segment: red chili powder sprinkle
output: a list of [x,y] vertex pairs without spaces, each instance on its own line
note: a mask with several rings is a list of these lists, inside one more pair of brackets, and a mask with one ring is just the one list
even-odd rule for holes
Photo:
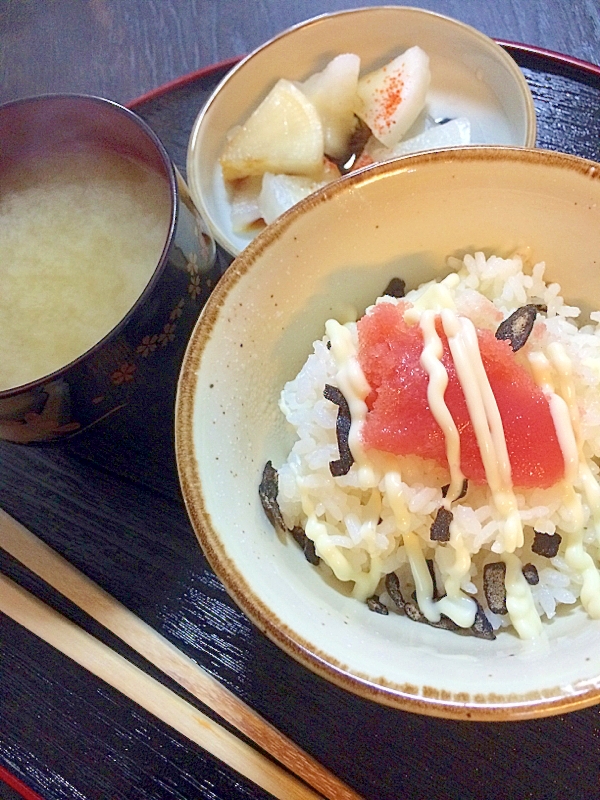
[[379,111],[373,121],[374,126],[379,132],[383,132],[391,127],[392,118],[401,103],[403,99],[402,95],[404,86],[404,82],[398,74],[396,73],[387,76],[381,89],[377,90],[375,94],[380,98]]

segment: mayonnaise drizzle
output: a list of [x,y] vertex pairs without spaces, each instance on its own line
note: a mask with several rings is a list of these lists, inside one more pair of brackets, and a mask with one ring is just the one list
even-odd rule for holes
[[382,565],[380,557],[371,556],[369,568],[367,571],[355,569],[339,547],[332,543],[329,530],[326,523],[318,519],[314,506],[308,497],[306,490],[301,486],[301,499],[303,511],[307,518],[305,529],[306,536],[313,541],[317,553],[328,565],[340,581],[354,581],[352,596],[364,602],[369,597],[375,592],[382,575]]
[[583,450],[583,438],[581,432],[580,416],[576,396],[572,372],[572,364],[563,346],[558,342],[554,342],[548,346],[548,352],[551,362],[559,376],[559,392],[568,409],[570,419],[578,455],[578,472],[581,483],[594,520],[597,541],[600,545],[600,485],[591,471]]
[[[472,423],[494,505],[503,519],[501,533],[491,549],[500,554],[506,566],[507,609],[513,625],[523,639],[535,638],[543,628],[515,549],[523,545],[523,529],[512,485],[510,461],[501,418],[481,357],[474,323],[457,314],[451,292],[459,277],[451,275],[439,283],[429,285],[403,317],[410,324],[419,324],[424,339],[421,364],[429,376],[427,396],[430,409],[444,434],[451,481],[444,504],[448,509],[460,493],[464,478],[460,465],[460,435],[444,399],[449,377],[442,362],[443,346],[436,329],[436,317],[440,317]],[[301,491],[303,510],[307,517],[306,534],[314,543],[317,552],[341,581],[354,581],[353,596],[364,600],[375,592],[382,575],[382,558],[375,553],[374,539],[381,507],[381,494],[376,488],[383,476],[383,489],[393,513],[398,532],[402,537],[414,580],[418,605],[429,621],[438,622],[442,613],[464,628],[473,625],[477,604],[459,588],[470,572],[471,557],[456,520],[450,524],[450,540],[439,554],[443,564],[445,597],[433,600],[433,584],[419,535],[411,530],[411,514],[403,498],[401,472],[388,468],[382,476],[370,460],[362,443],[362,430],[368,410],[365,401],[370,389],[357,358],[357,345],[349,328],[331,319],[325,325],[337,368],[336,381],[350,408],[351,419],[349,446],[356,463],[360,489],[371,491],[360,533],[370,555],[369,569],[355,569],[339,547],[331,543],[327,524],[318,518],[305,490]],[[561,485],[566,516],[564,531],[566,538],[565,561],[582,579],[581,602],[592,617],[600,618],[600,574],[591,556],[584,550],[583,533],[585,521],[581,498],[572,485],[578,477],[593,515],[597,538],[600,545],[600,486],[585,460],[572,375],[572,366],[561,344],[553,343],[548,348],[549,359],[541,353],[531,353],[528,357],[534,378],[547,398],[565,464],[565,477]],[[554,372],[558,375],[559,390],[555,390]]]
[[[600,487],[587,462],[583,449],[583,440],[581,434],[580,419],[572,373],[572,364],[562,344],[553,341],[547,348],[548,358],[542,353],[531,354],[529,358],[536,380],[550,401],[551,410],[556,409],[555,423],[559,442],[565,458],[566,472],[562,485],[563,505],[568,515],[561,528],[566,539],[564,555],[566,563],[580,578],[582,582],[580,597],[583,606],[591,617],[600,619],[600,574],[590,554],[586,552],[583,541],[585,517],[580,495],[573,486],[574,481],[578,478],[592,515],[597,540],[600,544]],[[558,378],[558,394],[554,383],[554,372]]]
[[506,590],[506,604],[511,621],[520,637],[524,639],[531,639],[541,634],[542,630],[542,623],[536,609],[530,587],[523,574],[521,560],[513,553],[503,553],[502,558],[506,566],[505,586]]
[[584,515],[580,496],[573,487],[565,482],[563,486],[563,504],[566,509],[568,516],[561,529],[566,542],[564,552],[565,561],[572,570],[579,575],[582,582],[580,594],[581,603],[591,617],[600,619],[600,574],[590,554],[586,552],[583,541]]
[[464,475],[460,467],[460,437],[457,427],[444,399],[444,395],[448,384],[448,373],[441,360],[443,353],[443,343],[436,330],[436,323],[437,313],[432,309],[427,309],[422,312],[419,325],[423,334],[424,344],[420,360],[421,364],[428,374],[429,378],[427,392],[428,403],[433,416],[442,430],[445,438],[447,459],[449,465],[451,481],[444,502],[445,507],[449,509],[451,504],[461,493],[464,480]]
[[420,609],[430,622],[438,622],[441,617],[441,612],[433,598],[433,583],[421,545],[421,541],[417,534],[412,532],[408,532],[403,535],[403,539],[412,574],[414,579],[417,602]]
[[470,627],[474,623],[477,610],[475,601],[464,594],[461,588],[462,581],[469,576],[471,563],[471,555],[466,547],[462,532],[454,519],[450,526],[450,545],[442,550],[449,561],[446,565],[446,574],[444,585],[446,596],[437,601],[437,608],[461,627]]
[[[559,442],[565,461],[565,482],[570,484],[579,478],[594,519],[598,543],[600,544],[600,487],[596,478],[591,471],[583,450],[583,438],[581,434],[579,411],[572,374],[572,364],[562,345],[556,342],[547,347],[550,359],[541,353],[530,354],[529,359],[536,382],[543,390],[550,403]],[[554,379],[554,370],[557,374],[559,386],[557,395]]]
[[460,317],[452,310],[446,308],[441,311],[442,323],[453,359],[457,376],[463,391],[484,467],[486,478],[494,503],[504,522],[500,538],[491,547],[496,552],[512,552],[524,543],[523,530],[515,496],[512,487],[510,462],[502,423],[497,404],[482,362],[475,328],[472,322],[464,317]]
[[420,610],[430,622],[439,622],[442,613],[462,627],[470,627],[474,622],[476,611],[476,603],[461,592],[460,583],[463,577],[469,572],[471,560],[459,533],[455,530],[450,542],[456,552],[454,562],[448,570],[448,576],[444,584],[446,596],[436,601],[433,597],[434,586],[423,550],[421,538],[410,529],[410,514],[402,497],[401,490],[401,476],[399,472],[390,470],[384,476],[385,492],[394,515],[398,529],[403,534],[403,540],[414,581],[417,600]]
[[444,308],[441,314],[443,327],[446,334],[460,384],[463,391],[484,466],[487,482],[493,492],[497,492],[511,485],[511,472],[501,418],[482,364],[474,325],[468,320],[460,317],[454,312]]
[[554,384],[551,364],[547,357],[541,352],[533,352],[528,355],[528,360],[536,383],[542,390],[548,402],[565,465],[565,480],[572,484],[578,474],[580,456],[575,434],[571,421],[571,414],[568,406],[564,399],[554,391]]

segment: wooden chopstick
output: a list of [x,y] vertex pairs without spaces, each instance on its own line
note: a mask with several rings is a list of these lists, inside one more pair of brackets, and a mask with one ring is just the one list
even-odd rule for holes
[[0,610],[17,622],[180,733],[203,748],[238,772],[281,800],[317,800],[320,796],[289,773],[228,731],[117,653],[5,576],[0,573]]
[[[4,511],[0,508],[0,547],[62,594],[198,699],[328,800],[360,800],[360,796],[273,726],[162,636]],[[315,797],[314,793],[295,780],[295,785],[304,791],[303,795],[285,793],[281,795],[268,788],[271,793],[286,800],[296,797]],[[278,771],[289,780],[293,779],[282,770]],[[275,767],[268,759],[261,757],[266,764]],[[132,669],[137,669],[124,659],[120,658]],[[183,702],[175,694],[170,693],[179,703]],[[58,649],[65,650],[61,639]],[[257,779],[247,776],[265,788]],[[109,671],[107,682],[112,684]],[[197,717],[201,713],[193,708]]]

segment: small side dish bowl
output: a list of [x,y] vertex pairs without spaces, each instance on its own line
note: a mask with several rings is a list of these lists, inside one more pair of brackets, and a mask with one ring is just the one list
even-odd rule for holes
[[415,623],[403,615],[378,615],[328,581],[320,568],[309,565],[292,537],[280,537],[268,521],[257,493],[264,465],[269,459],[278,468],[288,455],[293,439],[278,405],[282,386],[297,375],[329,318],[348,319],[349,307],[362,314],[394,276],[402,276],[408,289],[448,273],[447,258],[477,251],[505,256],[528,247],[531,262],[545,261],[548,280],[560,282],[566,301],[581,306],[585,314],[600,307],[600,165],[575,157],[532,148],[475,147],[418,154],[350,175],[306,198],[260,234],[230,266],[206,305],[189,342],[179,382],[176,412],[176,453],[183,494],[192,524],[208,560],[236,602],[268,637],[306,667],[351,692],[400,709],[448,718],[498,721],[547,716],[587,706],[600,701],[600,623],[575,606],[551,619],[540,637],[526,642],[505,629],[492,642]]
[[536,135],[535,109],[528,85],[518,66],[505,50],[481,32],[456,20],[422,9],[397,6],[375,6],[322,15],[290,28],[264,44],[244,59],[222,80],[196,118],[189,141],[187,161],[187,176],[191,195],[220,245],[230,254],[237,255],[257,233],[256,229],[239,233],[232,227],[230,198],[219,163],[228,135],[235,126],[242,125],[280,78],[301,82],[322,69],[337,55],[351,53],[359,55],[361,76],[382,66],[416,44],[429,55],[431,76],[426,109],[430,118],[437,120],[467,117],[471,124],[471,144],[522,146],[534,147]]

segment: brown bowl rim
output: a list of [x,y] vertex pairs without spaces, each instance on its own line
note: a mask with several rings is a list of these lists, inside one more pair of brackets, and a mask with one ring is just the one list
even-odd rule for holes
[[584,158],[554,151],[493,145],[450,148],[401,157],[391,162],[367,167],[326,186],[302,201],[261,232],[230,265],[217,285],[199,317],[188,343],[178,381],[175,411],[175,455],[184,503],[195,534],[209,563],[234,601],[261,631],[285,652],[301,664],[332,683],[357,695],[400,710],[459,721],[505,722],[548,717],[592,706],[600,701],[600,681],[595,687],[578,692],[564,692],[557,686],[522,694],[501,695],[493,693],[482,695],[455,694],[436,687],[374,683],[372,677],[349,671],[346,666],[317,651],[279,621],[275,613],[254,595],[237,567],[227,555],[204,504],[193,444],[195,382],[206,346],[229,293],[242,277],[247,274],[258,257],[304,211],[353,186],[373,180],[378,174],[412,169],[419,164],[446,160],[453,163],[495,160],[540,164],[578,172],[592,180],[600,180],[600,164]]

